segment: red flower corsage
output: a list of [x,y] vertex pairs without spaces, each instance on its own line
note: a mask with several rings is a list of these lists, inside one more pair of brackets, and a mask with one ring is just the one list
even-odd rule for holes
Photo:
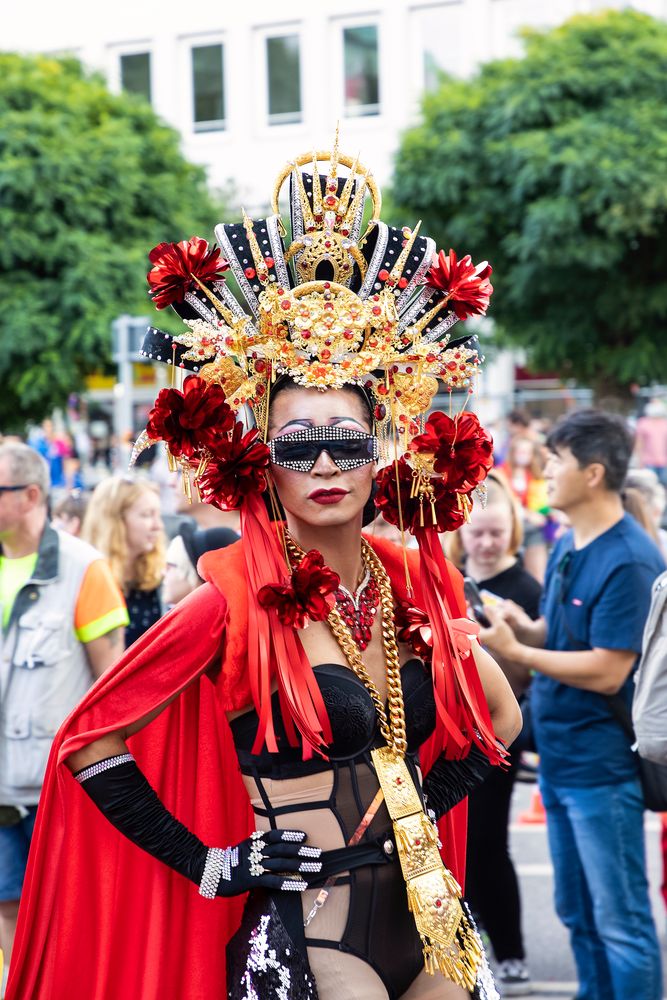
[[453,531],[460,527],[465,521],[465,502],[461,495],[451,490],[442,479],[432,479],[430,483],[432,491],[432,500],[423,496],[412,495],[414,477],[413,470],[405,458],[401,457],[398,461],[380,470],[376,481],[378,489],[375,499],[375,505],[387,522],[400,527],[399,508],[399,494],[403,527],[414,534],[420,529],[435,527],[438,532]]
[[149,258],[153,266],[146,276],[150,287],[149,293],[157,309],[162,309],[176,302],[182,302],[187,292],[195,286],[193,275],[206,286],[223,277],[223,272],[229,268],[229,262],[220,256],[220,248],[210,248],[207,240],[193,236],[189,241],[182,241],[178,243],[161,243],[150,251]]
[[206,382],[196,375],[190,375],[184,380],[183,391],[173,388],[161,390],[150,413],[146,429],[148,436],[155,440],[163,440],[167,445],[171,454],[178,458],[182,456],[189,460],[194,458],[196,453],[212,446],[219,434],[224,434],[234,426],[234,415],[226,400],[225,393],[221,387]]
[[233,424],[233,431],[230,436],[217,438],[211,448],[212,454],[198,480],[197,484],[203,500],[225,510],[237,509],[248,495],[254,492],[262,492],[266,486],[266,472],[269,462],[269,447],[259,439],[259,430],[253,429],[244,434],[242,424],[238,421]]
[[303,558],[299,566],[293,570],[289,583],[284,585],[266,585],[258,591],[258,601],[263,608],[276,610],[279,620],[285,625],[300,629],[304,628],[308,621],[325,621],[335,602],[334,593],[340,585],[340,578],[336,573],[324,565],[323,557],[319,551],[311,550]]
[[434,455],[433,469],[440,475],[449,490],[467,493],[476,487],[486,476],[493,464],[493,441],[487,431],[482,427],[476,414],[466,412],[458,414],[454,419],[437,410],[427,420],[424,432],[413,439],[410,445],[411,450],[418,453],[425,453]]
[[459,261],[454,250],[450,249],[449,254],[442,251],[436,256],[422,283],[445,293],[459,319],[463,320],[473,315],[485,315],[493,289],[489,278],[492,273],[492,267],[485,262],[477,266],[473,264],[470,255],[466,255]]
[[429,619],[424,611],[405,600],[399,600],[395,610],[395,624],[398,642],[410,645],[416,655],[426,661],[431,659],[433,641],[431,625]]

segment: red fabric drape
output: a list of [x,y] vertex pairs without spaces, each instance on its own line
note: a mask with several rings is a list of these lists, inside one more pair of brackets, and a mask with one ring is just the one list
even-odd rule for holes
[[[224,995],[225,944],[238,922],[244,899],[207,901],[198,896],[196,887],[125,840],[94,807],[63,763],[68,755],[110,731],[129,726],[170,702],[166,709],[128,742],[140,765],[168,808],[206,843],[225,846],[245,838],[253,827],[250,806],[241,780],[225,713],[252,704],[245,654],[248,640],[248,597],[243,581],[242,542],[202,559],[199,567],[209,581],[155,625],[100,679],[65,722],[54,742],[41,799],[25,884],[6,1000],[217,1000]],[[466,803],[446,816],[441,826],[445,864],[462,880],[465,848]],[[371,540],[387,568],[398,597],[406,596],[402,551],[389,543]],[[459,615],[465,607],[460,574],[447,568]],[[441,750],[434,738],[423,751],[425,773]],[[419,597],[419,570],[417,554],[409,554],[417,601]]]

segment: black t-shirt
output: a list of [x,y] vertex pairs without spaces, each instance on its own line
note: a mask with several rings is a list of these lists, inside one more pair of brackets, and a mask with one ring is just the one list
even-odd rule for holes
[[524,609],[529,616],[535,620],[540,616],[540,603],[542,588],[538,581],[517,562],[514,565],[490,578],[475,581],[481,590],[487,590],[498,597],[511,600]]

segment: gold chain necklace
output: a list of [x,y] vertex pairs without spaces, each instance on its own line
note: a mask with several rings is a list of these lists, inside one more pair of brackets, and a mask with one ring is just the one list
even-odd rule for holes
[[[382,641],[385,658],[389,715],[388,719],[383,701],[375,684],[368,673],[361,657],[361,653],[336,605],[332,608],[327,619],[327,623],[353,671],[357,675],[369,692],[379,719],[381,733],[387,744],[402,756],[407,749],[404,707],[400,673],[400,660],[394,626],[394,604],[390,581],[386,570],[370,545],[362,538],[362,557],[379,589],[382,627]],[[292,566],[298,566],[306,552],[286,533],[286,543]]]

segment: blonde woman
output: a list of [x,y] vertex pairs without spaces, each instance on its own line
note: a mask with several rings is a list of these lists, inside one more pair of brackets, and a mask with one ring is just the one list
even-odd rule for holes
[[165,536],[160,509],[158,488],[148,481],[117,477],[112,477],[102,482],[96,487],[87,509],[82,530],[82,537],[105,555],[110,565],[114,576],[125,596],[130,621],[125,632],[126,646],[130,645],[161,617],[160,587],[165,571]]

